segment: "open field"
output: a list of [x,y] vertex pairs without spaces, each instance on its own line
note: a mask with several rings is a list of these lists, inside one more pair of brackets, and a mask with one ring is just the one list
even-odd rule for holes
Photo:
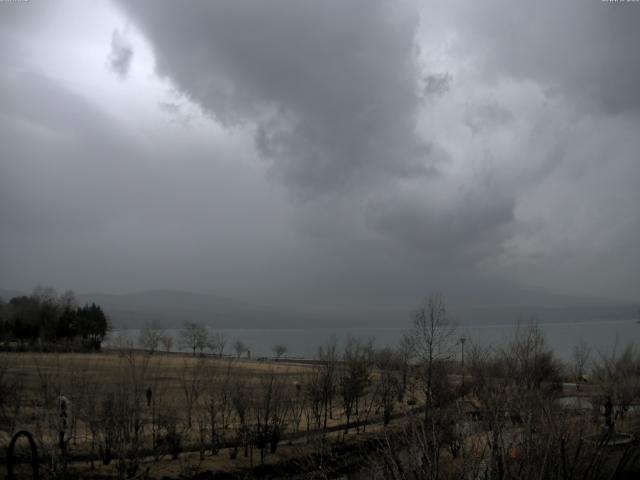
[[[335,392],[324,410],[321,390],[313,403],[308,392],[323,365],[310,362],[269,361],[193,356],[182,354],[148,354],[140,351],[128,350],[118,352],[77,354],[5,353],[1,355],[4,385],[12,385],[13,398],[5,403],[5,428],[0,433],[0,443],[9,444],[10,432],[25,430],[35,434],[42,457],[58,458],[62,455],[69,468],[94,475],[122,476],[123,461],[119,450],[136,450],[136,469],[143,469],[151,476],[178,476],[189,470],[236,471],[260,464],[272,464],[312,453],[318,436],[332,441],[345,436],[347,418]],[[367,423],[381,423],[379,400],[372,389],[350,414],[349,422],[362,424],[356,431],[364,433]],[[61,421],[60,399],[67,402],[68,417]],[[370,381],[373,386],[380,373],[371,368]],[[64,451],[60,443],[60,431],[64,431]],[[369,432],[380,429],[375,424],[368,427]],[[403,411],[401,402],[394,416]],[[330,366],[336,373],[342,367]],[[265,440],[255,440],[261,434]]]
[[[0,353],[0,444],[7,445],[15,431],[26,430],[35,437],[43,478],[338,478],[346,473],[352,478],[406,478],[408,472],[421,478],[477,478],[482,469],[504,473],[495,478],[523,478],[520,473],[556,472],[542,478],[579,478],[599,478],[616,472],[613,478],[633,478],[640,456],[637,439],[640,429],[638,358],[633,349],[600,360],[592,366],[593,379],[585,382],[586,367],[560,366],[535,327],[529,328],[505,350],[472,349],[464,366],[450,359],[420,356],[420,344],[414,343],[411,350],[374,350],[370,345],[354,340],[340,353],[328,347],[313,361],[254,360],[183,354],[149,353],[129,348],[98,353]],[[17,443],[21,474],[29,479],[25,439]],[[2,463],[9,460],[2,448]]]

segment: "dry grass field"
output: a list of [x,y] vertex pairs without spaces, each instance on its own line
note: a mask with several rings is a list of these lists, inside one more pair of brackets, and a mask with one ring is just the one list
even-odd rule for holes
[[[321,398],[309,392],[321,382],[322,365],[284,361],[255,361],[244,359],[155,353],[151,355],[134,349],[90,354],[0,353],[3,384],[12,388],[12,394],[4,403],[4,427],[0,433],[0,443],[7,445],[13,432],[23,430],[31,432],[37,440],[41,457],[61,463],[82,476],[86,475],[124,478],[128,476],[127,468],[141,472],[150,478],[179,477],[202,470],[232,472],[259,465],[268,465],[306,456],[316,450],[318,438],[325,442],[345,438],[344,429],[347,419],[337,391],[332,392],[325,414]],[[368,384],[350,418],[351,423],[371,423],[349,431],[362,439],[366,430],[373,433],[381,428],[379,396],[376,391],[381,374],[372,368],[367,374]],[[407,408],[405,403],[397,403],[396,416]],[[62,398],[67,404],[62,414],[60,403]],[[64,432],[64,449],[60,441],[60,432]],[[341,367],[333,366],[335,376]],[[133,452],[137,458],[128,459]]]
[[[633,472],[640,456],[636,438],[640,430],[640,413],[637,405],[640,376],[609,373],[600,367],[598,380],[578,385],[562,375],[560,367],[544,349],[523,356],[473,352],[464,371],[454,362],[434,363],[430,399],[426,398],[425,366],[353,343],[350,348],[315,360],[300,362],[157,353],[126,349],[84,354],[0,353],[0,445],[5,446],[16,431],[29,431],[36,440],[43,478],[115,478],[122,479],[221,478],[304,478],[305,472],[321,473],[320,478],[338,478],[343,468],[366,472],[371,465],[393,478],[405,478],[398,468],[429,478],[451,478],[468,473],[468,468],[502,468],[517,476],[521,472],[556,472],[567,461],[575,471],[597,476],[613,470]],[[25,439],[16,444],[22,475],[30,479]],[[631,441],[626,447],[609,448],[607,442],[625,433]],[[625,356],[611,360],[612,372],[625,371]],[[607,427],[606,397],[614,399],[609,418],[616,427]],[[9,461],[3,447],[0,462]],[[603,460],[593,465],[592,458]]]

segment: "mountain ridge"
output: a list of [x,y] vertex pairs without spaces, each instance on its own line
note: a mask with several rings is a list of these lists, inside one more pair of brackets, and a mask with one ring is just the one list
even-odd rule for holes
[[[253,329],[322,327],[388,327],[409,326],[414,307],[296,307],[264,305],[218,295],[167,289],[152,289],[122,294],[102,293],[91,293],[75,294],[79,304],[96,303],[101,305],[112,321],[115,328],[138,328],[147,323],[154,321],[167,328],[178,327],[185,322],[197,322],[220,328],[244,328]],[[474,305],[460,300],[459,296],[448,302],[450,315],[455,322],[463,325],[486,324],[506,324],[522,321],[552,322],[632,319],[636,316],[637,306],[633,301],[605,299],[590,297],[532,292],[529,298],[522,298],[520,304],[513,304],[495,305]],[[7,301],[14,296],[27,294],[16,290],[0,289],[0,297]]]

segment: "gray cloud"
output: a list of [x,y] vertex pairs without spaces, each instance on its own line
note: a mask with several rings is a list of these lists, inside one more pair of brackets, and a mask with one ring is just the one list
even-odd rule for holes
[[[640,233],[639,146],[637,21],[639,9],[630,4],[622,8],[596,2],[484,2],[413,3],[409,1],[235,2],[134,2],[117,4],[125,19],[111,20],[97,42],[102,79],[94,72],[89,89],[76,90],[86,64],[79,58],[56,58],[66,66],[53,72],[44,67],[54,40],[63,35],[69,44],[85,38],[67,24],[65,9],[80,8],[70,3],[47,11],[32,8],[0,13],[0,57],[6,66],[0,74],[0,286],[26,288],[41,282],[84,290],[130,290],[162,287],[212,291],[240,298],[326,306],[408,306],[428,290],[442,290],[453,296],[475,292],[490,304],[511,284],[528,284],[554,290],[629,297],[640,295],[637,243]],[[126,75],[135,49],[136,69],[150,62],[138,32],[151,44],[162,84],[142,102],[130,91],[144,84],[144,74],[119,83],[103,66],[111,31],[116,75]],[[135,32],[129,45],[113,29],[124,22]],[[114,104],[105,106],[101,82],[107,77]],[[57,25],[47,19],[59,9]]]
[[[74,215],[75,209],[83,209],[91,205],[108,212],[116,205],[100,201],[101,192],[107,198],[113,197],[106,187],[112,180],[118,179],[123,168],[136,166],[128,159],[132,146],[129,135],[85,99],[69,92],[56,81],[36,73],[24,73],[13,76],[0,76],[0,89],[11,94],[0,97],[0,110],[4,113],[0,120],[4,139],[2,153],[2,192],[11,192],[12,200],[22,207],[19,215],[10,204],[0,215],[0,223],[16,226],[14,221],[26,228],[41,228],[46,224],[62,229],[70,227],[65,222],[83,222],[89,219],[84,215]],[[68,196],[70,186],[81,192],[82,204],[76,202],[77,196]],[[47,209],[58,202],[60,213],[51,216]],[[26,141],[32,137],[38,138],[38,142]],[[53,189],[40,188],[46,185]]]
[[192,115],[188,113],[184,112],[184,110],[180,104],[172,102],[158,102],[158,108],[168,117],[170,121],[181,125],[187,128],[193,119]]
[[507,125],[515,120],[513,113],[503,106],[495,102],[489,102],[477,105],[474,105],[468,109],[467,115],[465,119],[465,123],[475,134],[483,129],[488,128],[498,128]]
[[458,48],[473,51],[474,60],[485,62],[485,74],[494,78],[503,74],[539,82],[547,87],[550,94],[561,94],[576,98],[588,109],[598,108],[610,114],[640,109],[640,50],[634,47],[640,42],[640,9],[632,3],[615,3],[587,0],[516,2],[505,0],[492,0],[481,4],[456,1],[447,9],[442,9],[447,22],[460,33]]
[[[514,239],[535,238],[531,225],[534,210],[524,204],[529,194],[559,176],[566,164],[581,165],[575,158],[581,130],[578,121],[587,111],[602,114],[594,124],[604,125],[609,114],[633,112],[638,103],[637,51],[620,46],[637,44],[638,31],[633,20],[640,9],[621,9],[595,2],[541,2],[524,5],[498,0],[480,6],[458,1],[436,9],[427,3],[420,18],[411,3],[298,3],[258,4],[246,2],[195,3],[188,12],[178,12],[178,5],[137,3],[123,5],[154,46],[158,72],[172,80],[183,92],[227,125],[240,125],[254,130],[257,150],[272,166],[272,172],[291,192],[311,203],[299,205],[295,214],[305,218],[301,232],[339,244],[342,236],[360,239],[360,248],[369,234],[378,234],[405,247],[405,257],[442,258],[469,268],[504,262],[520,249]],[[552,229],[557,213],[539,211],[536,216],[546,219],[538,229]],[[466,127],[475,138],[449,139],[450,131]],[[443,117],[421,130],[418,117],[431,115]],[[625,154],[613,146],[607,156],[623,163]],[[602,146],[608,143],[604,134],[593,132],[593,141]],[[446,42],[433,59],[429,55],[438,42]],[[440,102],[420,102],[421,98],[437,97]],[[418,38],[426,39],[427,45],[416,45]],[[553,192],[561,197],[570,190]]]
[[385,1],[367,2],[279,2],[273,3],[225,1],[216,3],[194,2],[188,10],[174,3],[141,2],[124,5],[154,45],[158,72],[171,78],[179,88],[226,124],[255,124],[257,148],[273,165],[273,172],[297,194],[309,198],[325,192],[357,188],[361,185],[417,175],[427,175],[432,169],[428,145],[414,134],[414,122],[418,103],[415,60],[413,46],[417,18],[415,10]]
[[429,205],[429,200],[417,194],[386,198],[371,204],[367,214],[371,226],[389,236],[400,239],[404,245],[461,265],[472,265],[483,258],[500,253],[503,239],[508,236],[510,227],[514,219],[514,197],[501,198],[496,192],[489,189],[466,191],[463,187],[446,205],[435,208]]
[[180,105],[179,105],[175,103],[167,102],[159,102],[158,105],[161,111],[165,112],[169,115],[177,115],[181,112]]
[[285,232],[278,204],[257,172],[240,164],[232,165],[211,158],[224,155],[224,149],[205,148],[174,138],[158,143],[151,150],[85,98],[69,91],[56,80],[36,74],[24,74],[13,78],[0,74],[0,91],[11,93],[0,98],[0,223],[3,227],[0,243],[1,282],[28,289],[39,282],[79,289],[130,290],[158,287],[202,289],[203,284],[214,290],[238,292],[243,284],[256,286],[265,281],[259,272],[264,257],[272,255],[289,244],[278,232]]
[[111,49],[108,58],[109,65],[112,71],[121,78],[126,78],[132,61],[134,52],[132,47],[124,35],[117,29],[113,31],[111,38]]
[[449,91],[452,78],[450,74],[446,73],[440,73],[438,74],[431,74],[425,77],[424,81],[424,85],[423,89],[424,95],[437,97],[443,95]]

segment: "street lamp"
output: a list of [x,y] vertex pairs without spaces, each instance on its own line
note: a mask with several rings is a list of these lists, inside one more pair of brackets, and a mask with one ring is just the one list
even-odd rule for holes
[[464,345],[466,341],[466,337],[462,337],[458,340],[461,345],[461,357],[462,377],[462,386],[464,390],[465,383],[465,379],[464,360]]

